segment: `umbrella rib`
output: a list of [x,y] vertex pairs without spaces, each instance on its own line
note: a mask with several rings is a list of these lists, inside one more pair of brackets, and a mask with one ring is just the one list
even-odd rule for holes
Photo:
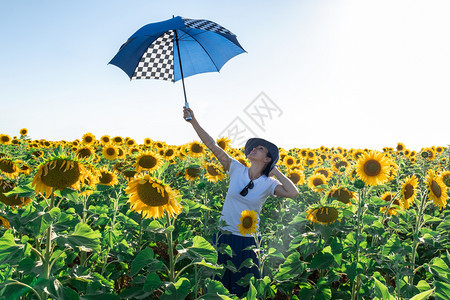
[[218,72],[220,72],[219,68],[217,66],[206,49],[205,49],[201,43],[199,43],[197,39],[192,35],[191,35],[187,32],[182,31],[185,33],[185,34],[193,38],[202,48],[208,56]]

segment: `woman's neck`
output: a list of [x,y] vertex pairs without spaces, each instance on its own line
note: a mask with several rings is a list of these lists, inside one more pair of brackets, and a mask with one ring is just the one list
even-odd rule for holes
[[248,175],[251,180],[254,180],[258,178],[263,175],[263,169],[257,167],[253,165],[248,169]]

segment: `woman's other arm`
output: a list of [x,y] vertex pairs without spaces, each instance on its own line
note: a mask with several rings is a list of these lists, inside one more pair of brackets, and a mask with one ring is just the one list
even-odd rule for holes
[[293,182],[288,178],[279,170],[277,166],[275,166],[272,170],[269,175],[270,176],[274,175],[280,182],[281,184],[276,187],[274,193],[277,196],[281,197],[296,198],[299,194],[299,192],[297,188]]

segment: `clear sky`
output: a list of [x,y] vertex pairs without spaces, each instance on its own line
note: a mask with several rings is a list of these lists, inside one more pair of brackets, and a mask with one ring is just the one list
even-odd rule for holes
[[450,140],[448,128],[450,88],[450,1],[379,0],[375,1],[358,0],[234,1],[86,1],[24,1],[1,0],[0,5],[0,30],[2,42],[0,49],[0,132],[13,136],[26,126],[32,139],[67,140],[80,139],[84,133],[91,132],[99,138],[103,135],[131,137],[141,144],[146,137],[176,145],[199,139],[190,125],[182,119],[183,94],[181,82],[174,83],[156,80],[130,80],[122,70],[108,63],[122,44],[143,25],[177,16],[215,21],[233,32],[247,52],[230,60],[219,73],[200,74],[186,79],[186,88],[189,102],[202,126],[215,138],[233,128],[244,128],[247,135],[263,137],[284,148],[321,147],[370,148],[395,147],[398,141],[415,150],[434,145],[447,146]]

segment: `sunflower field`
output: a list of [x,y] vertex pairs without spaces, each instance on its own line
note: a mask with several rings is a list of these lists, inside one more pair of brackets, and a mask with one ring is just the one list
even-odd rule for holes
[[[240,266],[218,264],[218,252],[232,255],[230,246],[213,244],[212,235],[218,231],[220,214],[228,185],[228,177],[217,160],[203,144],[196,141],[183,145],[172,145],[146,138],[141,145],[131,138],[103,136],[99,138],[88,132],[80,140],[68,141],[32,140],[24,127],[16,138],[0,133],[0,299],[239,299],[229,293],[219,280],[226,268],[233,271],[254,266],[253,261],[246,261]],[[239,283],[250,288],[243,299],[450,299],[450,212],[447,203],[450,180],[450,148],[442,146],[425,147],[416,153],[399,142],[396,147],[386,147],[381,150],[334,147],[280,149],[279,167],[298,187],[300,194],[296,199],[269,197],[262,210],[258,226],[262,236],[253,235],[257,242],[252,249],[257,254],[260,277],[256,279],[251,273]],[[222,138],[216,142],[235,159],[248,165],[242,149],[231,148],[230,139]],[[239,230],[252,229],[252,212],[244,212],[248,217]]]

